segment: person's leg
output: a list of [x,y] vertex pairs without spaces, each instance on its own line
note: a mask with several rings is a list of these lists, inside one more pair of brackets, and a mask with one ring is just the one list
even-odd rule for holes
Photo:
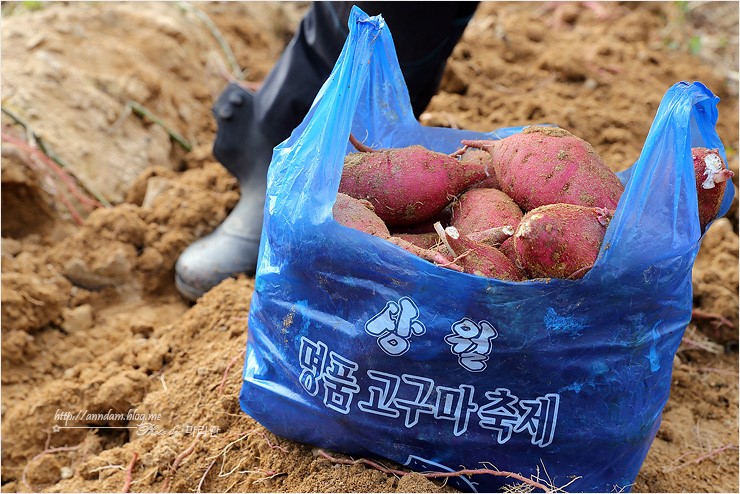
[[[298,31],[256,94],[232,82],[220,96],[213,108],[218,127],[213,149],[214,156],[240,181],[241,199],[226,219],[215,231],[191,245],[181,254],[176,266],[176,284],[181,293],[191,299],[195,299],[225,278],[241,273],[254,274],[261,231],[266,188],[266,175],[274,146],[286,139],[305,116],[321,86],[329,75],[338,57],[348,33],[347,22],[352,2],[315,2],[301,22]],[[425,2],[358,2],[358,6],[371,15],[382,13],[393,34],[400,65],[406,81],[415,115],[422,113],[439,86],[447,59],[476,8],[478,2],[435,2],[432,8]]]
[[279,138],[278,143],[288,137],[293,129],[302,121],[320,88],[330,73],[349,33],[347,23],[352,6],[356,5],[370,15],[382,14],[393,36],[399,62],[409,92],[414,114],[418,117],[426,108],[439,86],[447,60],[476,9],[478,2],[371,2],[316,2],[303,21],[298,33],[265,81],[257,96],[257,117],[265,130]]
[[[473,15],[479,2],[375,2],[355,2],[364,11],[371,15],[382,14],[392,34],[399,62],[409,93],[414,115],[418,118],[426,108],[439,87],[447,61]],[[352,3],[342,1],[336,9],[340,10],[347,35],[346,23]]]
[[302,121],[318,91],[330,73],[341,50],[346,36],[335,24],[335,15],[328,4],[318,2],[313,4],[301,22],[296,34],[264,81],[257,94],[235,83],[229,84],[214,104],[213,111],[217,124],[217,132],[213,147],[214,157],[220,162],[239,180],[241,197],[239,201],[226,219],[213,232],[190,245],[179,257],[175,267],[177,288],[185,297],[194,300],[224,279],[242,273],[250,275],[255,273],[263,218],[267,172],[274,147],[287,138],[295,127]]

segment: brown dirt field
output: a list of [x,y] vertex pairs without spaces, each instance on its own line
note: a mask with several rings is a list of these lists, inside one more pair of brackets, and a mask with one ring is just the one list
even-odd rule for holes
[[[175,3],[2,3],[2,107],[23,120],[74,172],[82,184],[97,190],[114,205],[94,210],[78,225],[63,203],[75,198],[23,143],[29,136],[6,112],[2,113],[2,490],[61,492],[121,491],[133,456],[130,491],[381,492],[433,492],[451,489],[417,474],[398,477],[361,465],[336,465],[316,455],[312,447],[276,437],[240,411],[238,397],[253,279],[226,280],[192,306],[177,294],[173,284],[174,262],[186,245],[215,228],[239,199],[236,181],[210,156],[215,127],[209,108],[225,82],[218,67],[227,66],[221,48],[201,17]],[[678,80],[700,80],[720,97],[718,131],[727,148],[731,168],[738,174],[738,3],[728,2],[607,3],[591,9],[583,4],[483,3],[451,57],[441,88],[420,120],[425,124],[488,131],[500,127],[545,122],[556,123],[590,142],[615,171],[636,161],[663,92]],[[673,385],[660,430],[633,488],[637,492],[738,492],[738,217],[736,201],[727,217],[716,222],[706,235],[693,274],[695,308],[711,316],[692,320],[674,362]],[[207,2],[195,4],[222,33],[247,81],[259,82],[268,72],[295,29],[308,3]],[[66,428],[58,411],[152,414],[157,433],[146,427],[144,417],[101,417],[77,422],[83,428]],[[193,145],[188,152],[152,120],[124,112],[130,100],[143,105]]]

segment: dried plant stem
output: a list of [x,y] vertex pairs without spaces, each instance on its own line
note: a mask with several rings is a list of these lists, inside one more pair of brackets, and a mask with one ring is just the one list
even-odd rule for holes
[[94,473],[106,470],[114,469],[118,469],[124,471],[125,473],[126,469],[121,465],[109,465],[111,464],[103,466],[94,468],[89,470],[90,473]]
[[170,127],[161,119],[155,115],[149,110],[139,103],[130,99],[126,104],[122,117],[125,118],[129,111],[141,118],[147,118],[164,129],[172,139],[176,141],[180,145],[182,149],[189,153],[192,149],[192,144],[181,135]]
[[723,353],[723,348],[719,345],[713,342],[709,341],[698,341],[685,336],[684,337],[681,342],[693,348],[706,351],[710,353],[717,354]]
[[191,13],[205,25],[222,50],[231,68],[231,72],[234,78],[239,79],[243,79],[243,74],[234,54],[226,40],[210,17],[204,12],[187,2],[177,2],[178,7],[184,11]]
[[717,455],[727,450],[732,449],[738,449],[738,445],[730,443],[728,443],[694,459],[695,460],[688,461],[676,466],[663,470],[664,474],[665,473],[671,472],[682,468],[688,465],[693,464],[697,464],[707,459]]
[[219,457],[215,457],[211,462],[206,469],[199,482],[196,491],[198,493],[202,492],[202,487],[205,480],[208,474],[215,463]]
[[[480,475],[484,474],[489,475],[511,478],[519,481],[527,485],[541,490],[548,493],[553,491],[549,487],[545,485],[515,473],[490,469],[465,469],[453,472],[434,472],[418,473],[426,478],[443,478],[458,477],[466,475]],[[404,476],[414,472],[387,468],[373,461],[363,458],[355,460],[350,460],[338,458],[334,458],[322,450],[317,450],[315,454],[334,463],[350,465],[360,464],[364,464],[385,473],[400,476]]]
[[131,485],[132,479],[133,470],[136,463],[138,459],[138,453],[134,452],[131,460],[126,470],[125,481],[121,492],[128,493]]
[[736,375],[738,374],[737,370],[724,369],[709,367],[697,367],[696,370],[702,373],[716,373],[722,375],[738,376]]

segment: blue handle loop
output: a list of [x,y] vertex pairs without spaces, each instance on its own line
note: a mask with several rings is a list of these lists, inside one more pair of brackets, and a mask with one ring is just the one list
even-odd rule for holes
[[[266,210],[266,218],[279,216],[282,221],[295,225],[320,224],[329,217],[339,185],[346,147],[336,143],[348,143],[351,126],[362,97],[362,104],[372,106],[368,97],[379,91],[395,94],[406,92],[403,80],[384,79],[384,87],[378,89],[373,83],[371,91],[364,87],[371,78],[370,71],[378,72],[385,64],[371,59],[375,57],[395,57],[392,40],[381,16],[370,17],[354,6],[349,17],[349,34],[335,67],[317,95],[311,108],[301,124],[296,128],[288,139],[275,148],[268,175]],[[411,112],[410,102],[406,91],[407,109]],[[373,98],[383,98],[387,96],[374,94]],[[374,79],[383,74],[373,74]],[[375,106],[383,99],[376,99]],[[407,114],[398,117],[408,118]]]
[[[637,271],[698,249],[698,242],[701,236],[698,217],[698,205],[691,146],[717,147],[725,160],[724,148],[715,130],[718,99],[704,84],[680,82],[670,88],[661,102],[638,161],[621,175],[622,180],[627,180],[626,187],[606,235],[600,256],[593,270],[618,268],[622,271]],[[728,210],[734,194],[734,187],[727,187],[720,216]]]

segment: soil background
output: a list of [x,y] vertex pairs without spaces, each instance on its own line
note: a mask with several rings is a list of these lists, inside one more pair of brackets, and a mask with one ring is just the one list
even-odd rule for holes
[[[179,253],[192,241],[214,229],[239,199],[237,183],[210,155],[215,128],[209,107],[231,76],[257,87],[290,39],[308,3],[211,2],[185,3],[3,2],[2,7],[2,491],[121,491],[130,470],[130,491],[429,492],[451,489],[417,474],[392,476],[364,464],[340,465],[319,456],[313,448],[272,435],[239,410],[238,397],[253,279],[226,280],[192,305],[174,290],[173,267]],[[441,87],[421,119],[423,124],[489,131],[499,127],[548,122],[558,124],[590,142],[616,172],[636,161],[663,93],[678,80],[701,81],[720,97],[718,130],[732,168],[738,176],[738,4],[734,2],[514,3],[482,3],[450,60]],[[693,274],[695,315],[674,361],[673,384],[661,428],[632,490],[638,492],[738,492],[738,200],[727,216],[715,222],[704,238]],[[81,428],[66,428],[59,411],[159,413],[155,419],[68,421]],[[40,146],[63,161],[71,171],[61,174],[39,151]],[[88,196],[96,194],[111,207],[94,207]],[[64,185],[72,174],[78,190],[92,192],[85,196]],[[165,434],[141,433],[148,421]],[[224,46],[234,51],[231,63]]]

